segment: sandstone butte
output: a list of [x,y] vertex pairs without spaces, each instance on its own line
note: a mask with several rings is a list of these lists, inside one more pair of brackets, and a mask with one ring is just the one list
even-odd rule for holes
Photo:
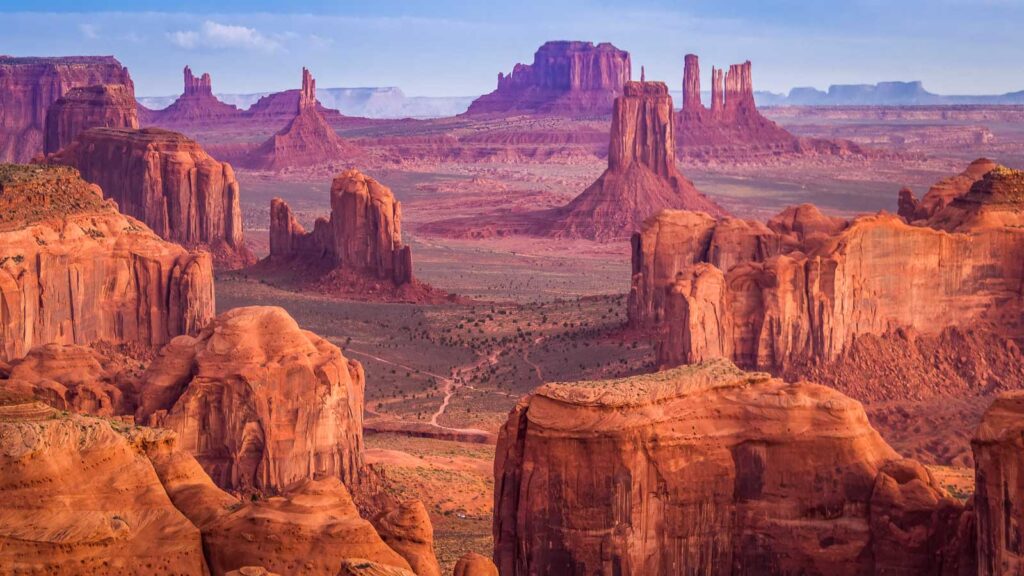
[[377,299],[424,302],[444,302],[452,297],[414,279],[411,248],[403,244],[401,232],[401,205],[386,186],[352,168],[334,177],[330,191],[331,216],[318,218],[311,231],[305,230],[282,199],[276,198],[271,201],[270,254],[255,268],[258,273],[278,274],[282,271],[324,293],[341,294],[362,299]]
[[78,134],[90,128],[99,127],[137,129],[139,125],[136,101],[128,86],[117,84],[108,84],[73,88],[48,108],[46,119],[44,145],[44,154],[54,154],[70,144]]
[[69,167],[0,165],[0,245],[4,246],[0,261],[0,308],[6,311],[0,329],[0,360],[23,358],[32,348],[49,343],[86,345],[102,341],[135,343],[147,346],[161,346],[180,334],[195,334],[214,316],[214,294],[211,257],[206,252],[192,252],[158,237],[143,223],[118,212],[116,204],[103,198],[99,188],[84,181],[75,170]]
[[26,162],[43,151],[44,137],[48,108],[71,89],[77,87],[116,84],[123,85],[134,101],[134,86],[126,68],[113,57],[24,57],[0,56],[0,108],[3,112],[4,120],[0,130],[0,162]]
[[856,144],[848,141],[835,142],[817,139],[798,138],[760,113],[755,104],[750,61],[731,65],[727,71],[712,67],[712,84],[710,109],[701,101],[701,85],[698,55],[688,54],[684,59],[683,98],[681,110],[676,117],[678,138],[676,142],[683,156],[711,161],[731,156],[751,156],[784,153],[864,154],[865,150]]
[[970,574],[974,555],[971,519],[917,461],[901,459],[870,426],[861,404],[832,389],[811,383],[789,384],[762,373],[746,373],[722,359],[621,380],[545,384],[520,401],[501,430],[496,453],[494,525],[495,562],[504,576],[544,574],[602,574],[664,576],[679,574],[757,575]]
[[183,451],[193,456],[218,486],[235,491],[278,495],[300,480],[327,477],[339,478],[351,487],[363,466],[363,441],[362,428],[365,375],[360,363],[344,358],[339,348],[311,332],[301,330],[287,312],[277,307],[236,308],[217,317],[196,336],[177,337],[158,354],[145,373],[135,421],[176,431]]
[[[659,363],[667,366],[725,357],[746,368],[816,376],[865,338],[892,338],[905,344],[938,338],[952,329],[989,333],[1002,340],[1001,349],[1013,352],[1009,341],[1024,336],[1020,287],[1024,274],[1019,264],[1024,258],[1024,172],[997,167],[929,219],[908,224],[900,217],[884,213],[862,216],[846,222],[826,217],[809,205],[789,209],[765,224],[728,219],[716,220],[699,213],[665,211],[651,218],[634,238],[633,278],[628,315],[635,326],[660,328]],[[987,354],[993,350],[974,350],[971,356]],[[871,374],[854,374],[854,378],[869,379]]]
[[13,396],[0,390],[0,573],[119,574],[133,575],[174,574],[307,574],[333,576],[339,573],[348,558],[366,558],[381,565],[407,570],[410,564],[383,542],[369,521],[361,518],[346,487],[336,478],[298,481],[280,496],[261,500],[239,499],[216,487],[193,457],[177,448],[175,434],[166,430],[149,429],[89,416],[63,414],[39,402]]
[[198,123],[217,122],[227,121],[241,117],[245,113],[234,106],[222,102],[213,95],[211,76],[206,72],[197,79],[193,74],[190,67],[186,66],[183,71],[184,81],[183,94],[167,107],[161,110],[148,110],[144,114],[147,125],[174,126]]
[[557,237],[578,237],[601,240],[627,238],[641,227],[644,220],[663,209],[685,209],[702,211],[716,215],[725,215],[725,211],[712,200],[698,191],[679,171],[675,163],[673,104],[666,85],[660,82],[630,81],[624,85],[623,94],[615,99],[609,147],[608,168],[594,183],[567,205],[556,210],[548,233]]
[[910,188],[904,188],[899,191],[898,204],[898,214],[909,223],[919,220],[927,220],[944,208],[955,199],[966,194],[975,183],[999,165],[995,162],[986,158],[980,158],[971,163],[962,173],[945,179],[933,185],[921,199],[917,200]]
[[592,42],[570,41],[550,41],[541,46],[535,54],[533,64],[517,64],[509,75],[499,73],[497,89],[474,100],[466,111],[467,115],[492,114],[551,114],[573,116],[605,116],[611,112],[613,100],[621,94],[624,84],[631,79],[631,63],[629,53],[604,42],[595,46]]
[[327,123],[316,98],[315,80],[307,69],[303,68],[301,88],[293,116],[286,126],[246,156],[243,164],[249,168],[278,171],[288,168],[305,167],[341,160],[351,160],[357,152],[354,146],[344,141]]
[[199,144],[181,134],[161,129],[92,128],[83,132],[67,147],[48,158],[48,162],[76,167],[85,179],[100,186],[105,196],[116,201],[121,211],[144,222],[160,236],[189,248],[201,247],[211,250],[218,267],[237,268],[256,262],[244,239],[238,182],[230,164],[218,161],[205,152]]

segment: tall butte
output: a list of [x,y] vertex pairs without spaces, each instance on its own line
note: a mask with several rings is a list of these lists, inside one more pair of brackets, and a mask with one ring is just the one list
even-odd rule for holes
[[49,107],[47,112],[44,143],[44,153],[48,155],[57,152],[70,144],[78,134],[90,128],[99,127],[137,129],[139,125],[137,106],[133,93],[127,86],[120,84],[104,84],[100,85],[73,88]]
[[321,111],[316,98],[315,80],[307,69],[303,67],[302,76],[302,87],[299,95],[296,114],[285,128],[275,134],[247,156],[244,162],[246,166],[251,168],[277,171],[287,168],[311,166],[335,160],[350,159],[356,151],[355,147],[341,139],[327,123]]
[[190,67],[186,66],[183,71],[184,79],[184,89],[182,95],[173,103],[163,110],[151,111],[147,113],[147,124],[169,126],[214,120],[223,120],[242,116],[243,112],[236,107],[222,102],[213,95],[211,78],[208,72],[197,78],[193,74]]
[[607,115],[612,108],[613,99],[622,94],[622,87],[631,77],[631,63],[629,53],[608,43],[594,44],[590,42],[572,41],[551,41],[541,46],[535,54],[533,64],[516,64],[509,75],[499,73],[497,89],[476,99],[469,107],[467,115],[488,114],[533,113],[578,116]]
[[644,220],[663,209],[669,208],[702,211],[714,216],[724,215],[727,211],[696,189],[677,168],[675,162],[674,120],[673,103],[667,87],[663,82],[627,81],[622,96],[615,99],[609,148],[608,168],[594,183],[567,205],[556,210],[556,218],[550,229],[550,234],[559,237],[577,237],[601,240],[629,238],[632,233],[639,230]]

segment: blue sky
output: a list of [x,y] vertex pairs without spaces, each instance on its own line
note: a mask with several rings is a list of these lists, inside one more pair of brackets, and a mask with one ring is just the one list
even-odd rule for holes
[[706,78],[711,66],[753,60],[755,89],[781,91],[806,84],[824,88],[833,83],[871,83],[884,80],[923,80],[930,90],[950,94],[999,93],[1024,89],[1024,0],[847,0],[843,1],[747,0],[512,0],[383,0],[343,1],[189,0],[181,1],[115,0],[0,0],[0,16],[5,22],[0,53],[23,55],[114,54],[131,70],[139,95],[167,95],[181,92],[181,67],[213,74],[215,92],[262,92],[297,86],[302,65],[312,69],[320,86],[399,86],[409,95],[474,95],[492,90],[499,71],[508,72],[516,62],[530,62],[537,46],[549,39],[608,41],[632,53],[635,77],[643,64],[650,79],[666,80],[674,90],[681,84],[683,54],[699,53]]

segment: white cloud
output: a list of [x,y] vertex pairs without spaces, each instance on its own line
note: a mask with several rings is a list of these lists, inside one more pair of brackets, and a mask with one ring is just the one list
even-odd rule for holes
[[84,38],[89,39],[96,39],[99,37],[98,32],[98,27],[92,24],[87,23],[83,23],[78,26],[80,32]]
[[186,49],[212,48],[217,49],[240,49],[267,52],[274,52],[281,48],[280,42],[274,38],[263,35],[254,28],[238,25],[224,24],[208,20],[197,30],[180,30],[166,34],[171,43]]

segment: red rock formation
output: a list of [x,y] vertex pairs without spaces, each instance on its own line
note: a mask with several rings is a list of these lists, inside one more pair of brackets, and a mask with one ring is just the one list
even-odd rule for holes
[[407,570],[400,568],[383,564],[360,558],[353,558],[342,561],[342,566],[337,576],[418,576]]
[[187,65],[184,69],[184,90],[182,95],[169,106],[162,110],[156,110],[149,113],[148,123],[153,125],[168,126],[175,126],[199,122],[203,123],[224,121],[242,117],[244,113],[236,107],[222,102],[212,94],[212,83],[209,73],[204,73],[199,79],[194,76]]
[[381,279],[388,279],[397,286],[413,282],[411,249],[401,243],[401,206],[387,187],[353,168],[334,177],[331,188],[331,219],[318,219],[312,232],[307,233],[294,217],[285,202],[276,198],[271,203],[270,262],[289,262],[298,259],[332,269],[344,269],[366,274]]
[[977,527],[978,575],[989,576],[1023,573],[1024,569],[1024,482],[1022,471],[1024,464],[1024,392],[1014,391],[1003,394],[994,401],[985,414],[972,442],[976,469],[974,505]]
[[500,434],[495,467],[494,557],[502,575],[553,574],[589,574],[654,575],[684,574],[843,575],[898,573],[925,575],[956,574],[965,546],[958,531],[961,508],[922,467],[902,461],[871,427],[860,404],[827,387],[807,383],[788,384],[764,374],[740,372],[727,361],[719,361],[619,380],[546,384],[519,402]]
[[44,147],[44,154],[55,153],[69,145],[78,134],[90,128],[97,127],[124,128],[136,129],[139,125],[134,95],[128,87],[120,84],[112,84],[73,88],[51,106],[47,113]]
[[181,438],[181,449],[194,456],[219,486],[234,490],[279,493],[301,479],[331,476],[352,484],[362,465],[362,420],[365,379],[361,364],[346,359],[338,348],[313,333],[301,330],[284,309],[273,307],[236,308],[219,316],[196,337],[179,337],[161,351],[146,373],[136,420],[175,430]]
[[0,56],[0,108],[3,112],[3,121],[0,127],[0,162],[26,162],[43,151],[44,133],[48,108],[71,89],[77,87],[107,84],[121,84],[134,97],[134,88],[127,70],[114,57],[56,57],[52,58]]
[[453,576],[499,576],[497,568],[491,560],[485,557],[470,551],[459,559],[454,569]]
[[340,138],[327,123],[316,100],[315,82],[308,70],[303,68],[302,88],[299,93],[297,109],[294,116],[288,125],[247,156],[244,164],[251,168],[276,171],[288,168],[308,166],[345,159],[350,159],[357,153],[354,147]]
[[440,568],[434,553],[434,541],[432,527],[428,513],[423,503],[417,499],[400,503],[383,511],[371,520],[384,542],[404,558],[417,576],[441,576]]
[[680,208],[702,211],[720,216],[726,212],[710,199],[699,192],[678,170],[675,164],[674,128],[672,100],[665,85],[659,82],[627,82],[623,95],[615,100],[609,149],[608,169],[593,184],[566,206],[557,211],[549,233],[557,237],[579,237],[602,240],[625,238],[640,228],[645,219],[663,209]]
[[143,221],[162,237],[188,247],[205,247],[212,251],[219,266],[235,268],[253,263],[255,259],[245,243],[242,227],[238,184],[231,166],[209,156],[198,143],[180,134],[156,128],[138,130],[95,128],[82,133],[71,145],[47,160],[52,163],[76,167],[85,179],[100,186],[105,196],[114,199],[123,212]]
[[899,207],[898,214],[908,222],[930,218],[947,206],[955,199],[964,195],[970,190],[974,183],[980,180],[989,172],[998,166],[995,162],[986,158],[979,158],[970,164],[962,173],[943,180],[933,185],[920,201],[915,198],[913,192],[908,188],[901,189],[899,193]]
[[517,64],[508,76],[499,73],[497,90],[478,98],[470,105],[467,114],[528,114],[532,113],[583,116],[607,115],[612,109],[613,100],[622,93],[622,86],[631,79],[631,65],[629,53],[604,43],[552,41],[541,46],[536,53],[532,65]]
[[63,414],[38,402],[15,401],[8,397],[0,401],[0,572],[7,574],[47,574],[86,575],[115,573],[129,575],[205,574],[206,569],[199,530],[174,507],[149,461],[105,419]]
[[196,334],[213,316],[214,300],[211,259],[207,253],[191,253],[158,237],[142,223],[119,213],[114,203],[103,200],[100,189],[83,181],[75,170],[66,167],[9,165],[0,167],[0,244],[5,248],[0,260],[0,309],[5,310],[0,328],[0,359],[23,358],[33,347],[49,343],[88,344],[104,340],[114,343],[135,342],[148,346],[160,346],[179,334]]

